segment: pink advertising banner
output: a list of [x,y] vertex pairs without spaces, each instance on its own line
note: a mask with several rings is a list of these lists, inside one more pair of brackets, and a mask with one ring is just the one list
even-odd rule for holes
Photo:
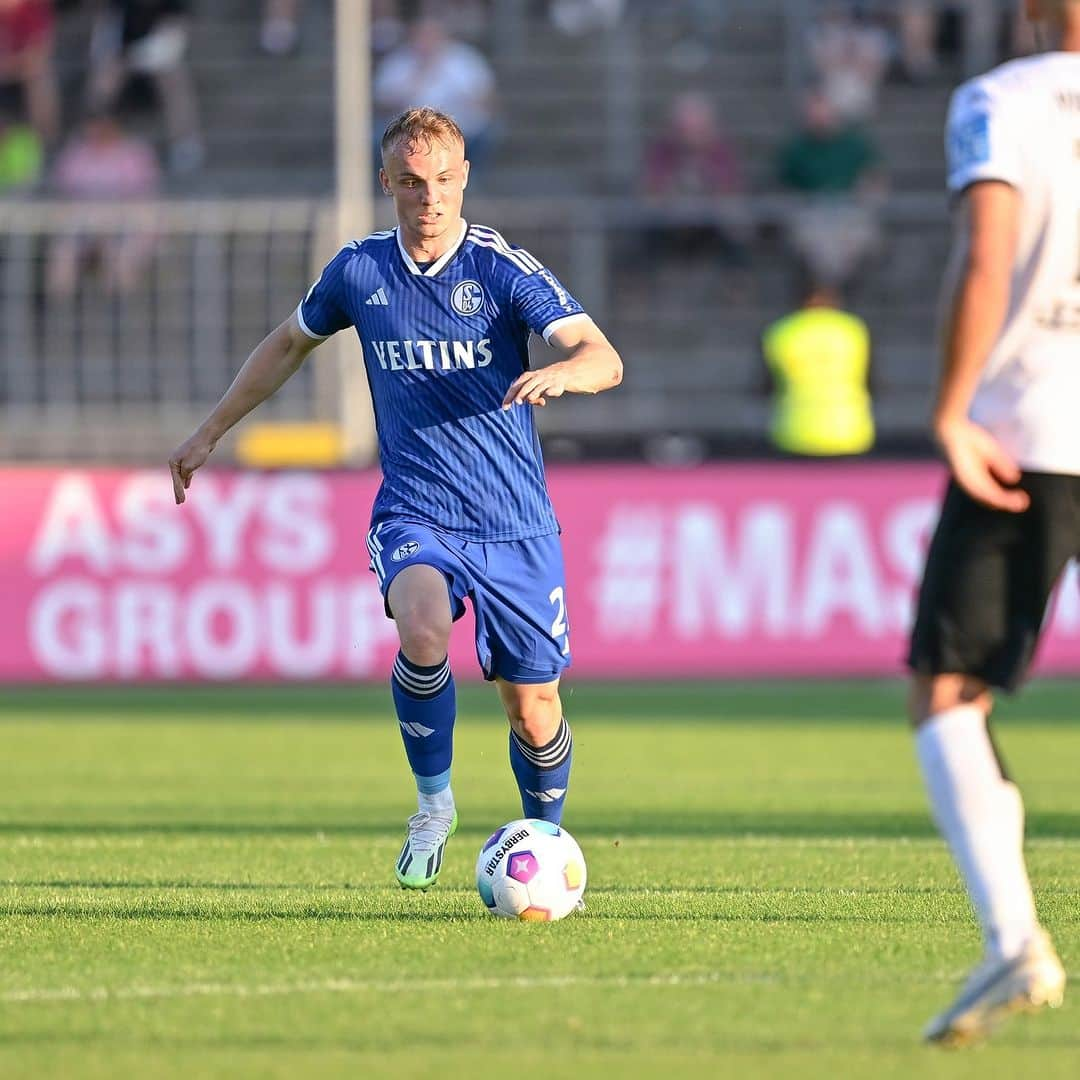
[[[0,471],[5,519],[0,534],[0,681],[315,680],[384,679],[397,643],[367,563],[364,539],[378,478],[374,473],[200,472],[184,507],[174,507],[167,471],[6,469]],[[938,465],[864,464],[736,464],[677,470],[627,466],[552,469],[549,484],[564,527],[573,676],[632,679],[686,676],[893,675],[900,673],[913,598],[944,478]],[[1039,666],[1056,672],[1080,671],[1080,590],[1071,566],[1054,607]],[[452,655],[458,677],[478,677],[469,616],[455,630]]]

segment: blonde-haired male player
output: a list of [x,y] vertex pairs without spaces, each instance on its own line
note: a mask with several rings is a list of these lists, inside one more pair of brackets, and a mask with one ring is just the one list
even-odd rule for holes
[[909,659],[914,674],[912,699],[917,751],[935,818],[955,858],[985,937],[985,956],[951,1007],[930,1022],[925,1037],[950,1046],[976,1042],[1011,1013],[1061,1003],[1066,973],[1037,917],[1023,853],[1024,810],[1021,795],[1001,764],[987,727],[992,687],[1012,691],[1022,680],[1035,651],[1049,593],[1069,558],[1080,552],[1080,147],[1080,0],[1027,0],[1027,14],[1057,38],[1055,51],[1004,65],[957,89],[948,120],[949,188],[957,199],[960,224],[944,336],[944,367],[933,427],[953,474],[925,568]]
[[[510,723],[510,761],[526,817],[546,819],[557,829],[569,784],[573,740],[561,710],[558,678],[571,659],[559,525],[549,500],[532,408],[565,393],[595,393],[618,384],[623,370],[619,356],[568,290],[530,253],[509,243],[495,230],[462,220],[462,203],[469,172],[462,132],[450,116],[421,107],[394,118],[382,136],[381,188],[394,202],[398,226],[349,243],[331,261],[293,315],[256,348],[210,416],[169,459],[177,503],[223,433],[279,387],[322,340],[351,326],[360,338],[375,411],[383,481],[372,511],[367,550],[401,643],[390,683],[405,749],[416,783],[418,804],[396,865],[397,880],[406,888],[425,889],[437,880],[457,817],[450,781],[456,699],[447,650],[452,625],[470,599],[476,618],[476,652],[486,678],[495,682]],[[560,359],[544,368],[530,370],[528,338],[540,334]]]

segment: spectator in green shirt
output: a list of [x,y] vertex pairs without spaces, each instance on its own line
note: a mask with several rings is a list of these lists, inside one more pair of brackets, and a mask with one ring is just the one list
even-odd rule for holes
[[23,193],[35,187],[41,178],[44,154],[40,137],[30,126],[17,120],[8,112],[0,109],[0,196]]
[[885,186],[875,145],[856,127],[841,120],[826,95],[814,89],[806,97],[803,127],[782,146],[778,158],[778,178],[785,189],[804,198],[792,212],[788,225],[788,237],[805,276],[828,287],[842,289],[877,246],[880,232],[875,203]]
[[843,122],[825,94],[815,90],[808,95],[805,105],[803,128],[792,136],[780,149],[778,173],[781,184],[789,190],[811,195],[852,193],[876,179],[879,154],[869,138],[857,127]]

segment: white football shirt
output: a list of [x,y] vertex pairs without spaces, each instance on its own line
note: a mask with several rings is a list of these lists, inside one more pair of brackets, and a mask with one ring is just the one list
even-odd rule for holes
[[1080,475],[1080,201],[1080,53],[1052,53],[1008,63],[962,85],[953,95],[947,127],[948,187],[955,195],[982,179],[1008,182],[1021,192],[1020,228],[1007,317],[973,400],[970,417],[996,436],[1023,469]]

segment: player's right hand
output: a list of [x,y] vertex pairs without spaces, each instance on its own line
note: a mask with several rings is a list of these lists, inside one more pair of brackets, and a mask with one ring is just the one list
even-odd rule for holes
[[190,486],[193,473],[204,464],[216,444],[197,431],[183,443],[170,455],[169,462],[176,504],[182,504],[185,500],[185,492]]
[[956,482],[972,498],[994,509],[1017,513],[1025,511],[1031,503],[1027,493],[1015,486],[1021,480],[1021,469],[990,432],[966,418],[935,425],[935,432]]

